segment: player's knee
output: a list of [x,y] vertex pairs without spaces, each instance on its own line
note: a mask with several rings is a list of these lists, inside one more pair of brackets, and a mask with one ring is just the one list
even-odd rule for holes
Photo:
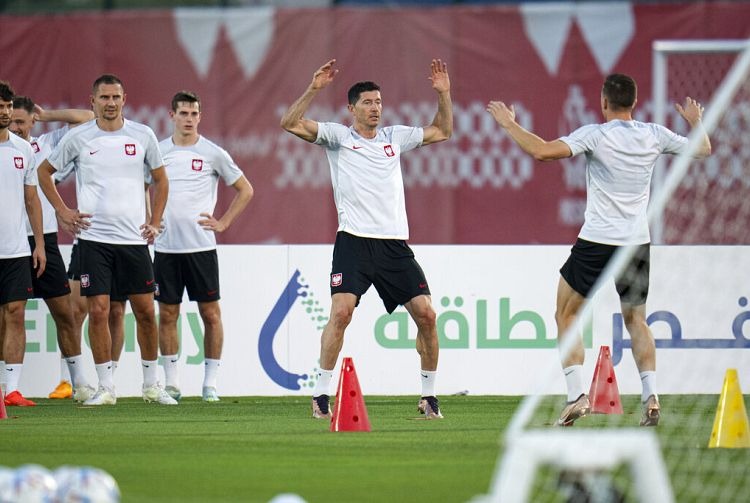
[[414,315],[414,319],[419,328],[429,332],[432,328],[436,327],[436,322],[437,316],[435,311],[432,307],[428,305],[421,309],[415,311]]
[[351,308],[347,305],[338,305],[332,307],[331,313],[331,317],[330,321],[335,325],[342,328],[346,327],[351,321],[353,313],[353,308]]

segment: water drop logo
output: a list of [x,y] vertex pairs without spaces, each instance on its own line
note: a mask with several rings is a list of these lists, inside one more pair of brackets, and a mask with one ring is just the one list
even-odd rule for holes
[[273,343],[279,329],[298,299],[316,326],[317,332],[322,331],[329,317],[322,315],[324,310],[314,298],[314,294],[304,281],[298,268],[291,277],[261,328],[258,343],[259,358],[263,368],[272,381],[284,388],[291,390],[299,390],[304,386],[314,386],[315,373],[318,369],[313,369],[313,373],[298,374],[285,369],[280,365],[273,352]]

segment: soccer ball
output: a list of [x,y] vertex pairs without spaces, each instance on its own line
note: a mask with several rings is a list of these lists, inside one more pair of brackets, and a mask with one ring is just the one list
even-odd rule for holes
[[27,503],[53,503],[55,499],[57,484],[51,473],[43,466],[32,464],[28,464],[18,467],[8,478],[7,474],[0,476],[0,502]]
[[101,469],[87,466],[78,468],[68,467],[62,467],[55,473],[59,478],[59,484],[56,502],[61,503],[77,503],[81,502],[94,503],[119,503],[121,494],[117,482],[109,473]]

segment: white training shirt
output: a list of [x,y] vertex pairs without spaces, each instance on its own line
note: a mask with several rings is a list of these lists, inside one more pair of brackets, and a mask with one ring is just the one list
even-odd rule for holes
[[26,218],[25,195],[25,186],[37,186],[36,161],[32,147],[27,141],[9,132],[9,140],[4,142],[0,143],[0,259],[8,259],[31,255],[25,224]]
[[647,219],[647,212],[653,168],[659,155],[663,153],[678,154],[687,146],[687,139],[660,125],[636,121],[614,120],[603,124],[587,125],[560,139],[569,146],[573,155],[586,153],[587,201],[584,224],[579,234],[579,238],[593,242],[612,245],[643,244],[651,242]]
[[354,128],[335,123],[318,123],[318,133],[315,143],[324,147],[329,161],[333,189],[339,224],[338,229],[362,237],[385,239],[408,239],[409,233],[405,202],[404,188],[400,160],[400,154],[422,145],[424,133],[421,127],[394,126],[378,129],[375,139],[365,139],[356,132]]
[[193,146],[176,146],[170,136],[158,144],[164,161],[170,188],[169,197],[163,217],[164,230],[156,239],[154,245],[155,251],[166,253],[189,253],[216,249],[215,232],[203,228],[196,222],[206,217],[200,217],[201,213],[213,213],[217,198],[218,181],[220,177],[227,185],[233,185],[244,174],[225,150],[201,136]]
[[[54,148],[68,131],[69,127],[67,125],[63,127],[44,134],[36,138],[31,138],[30,143],[34,152],[37,167],[41,164],[43,160],[47,159]],[[42,208],[43,222],[43,234],[57,233],[58,229],[55,211],[38,184],[37,189]],[[33,232],[27,217],[26,222],[27,236],[33,236]]]
[[80,239],[112,244],[146,244],[139,227],[145,223],[146,215],[144,185],[147,171],[158,169],[163,165],[156,138],[150,127],[125,119],[123,128],[112,132],[101,130],[94,119],[73,129],[63,138],[47,160],[58,172],[71,162],[75,162],[76,183],[78,208],[81,212],[93,214],[90,227],[80,232]]

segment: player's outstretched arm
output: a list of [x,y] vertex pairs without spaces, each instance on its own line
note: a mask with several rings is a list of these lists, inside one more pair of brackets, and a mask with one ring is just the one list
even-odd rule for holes
[[451,137],[453,128],[452,102],[450,92],[450,81],[446,63],[439,59],[433,59],[430,68],[430,76],[428,77],[432,83],[432,87],[438,94],[438,109],[431,125],[424,128],[424,132],[423,145],[434,143],[446,140]]
[[91,110],[81,109],[44,110],[40,105],[35,105],[34,112],[37,120],[44,122],[64,122],[73,127],[84,122],[90,121],[96,117]]
[[338,71],[334,66],[336,60],[332,59],[320,67],[314,74],[311,82],[305,91],[289,108],[282,117],[280,125],[285,130],[307,141],[312,142],[316,141],[318,130],[318,125],[316,121],[310,120],[303,117],[316,94],[322,89],[328,86],[333,80]]
[[519,146],[522,150],[531,155],[536,159],[542,161],[547,161],[570,157],[572,153],[569,146],[564,142],[558,139],[550,142],[544,140],[538,136],[519,125],[515,120],[515,110],[513,106],[508,107],[503,101],[490,101],[487,106],[487,110],[498,123]]
[[695,158],[700,159],[707,157],[711,154],[711,147],[710,140],[701,123],[702,115],[704,108],[700,103],[690,97],[686,97],[684,105],[677,103],[675,104],[675,108],[680,114],[690,125],[692,129],[698,128],[702,133],[702,139],[700,148],[696,153]]

